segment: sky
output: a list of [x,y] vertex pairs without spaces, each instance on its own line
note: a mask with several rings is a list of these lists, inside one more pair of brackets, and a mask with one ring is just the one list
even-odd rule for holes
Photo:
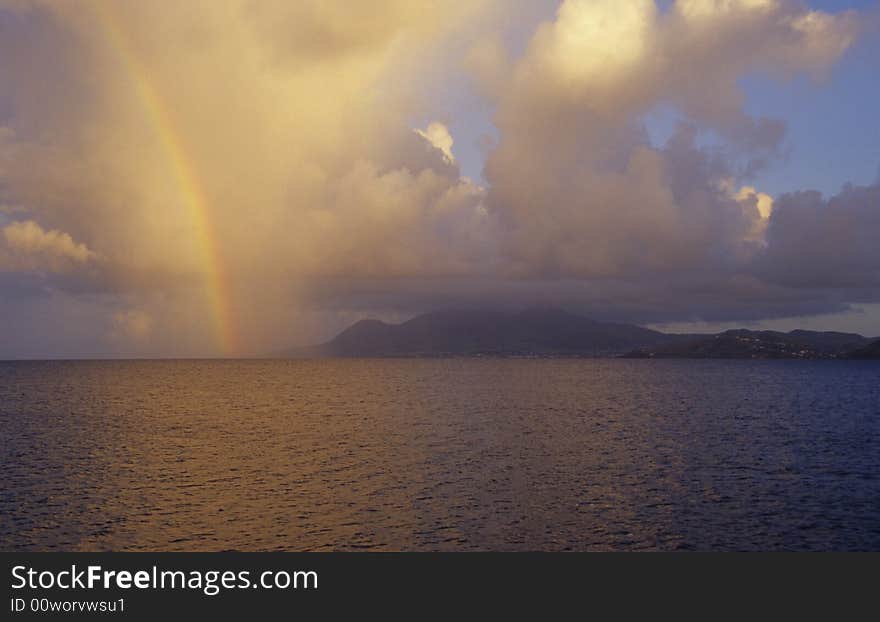
[[880,337],[880,80],[875,79],[880,43],[880,3],[866,0],[477,0],[473,1],[205,0],[177,3],[100,0],[0,0],[0,358],[248,356],[319,341],[364,316],[396,321],[435,309],[556,306],[594,317],[681,331],[707,331],[733,327],[846,330]]

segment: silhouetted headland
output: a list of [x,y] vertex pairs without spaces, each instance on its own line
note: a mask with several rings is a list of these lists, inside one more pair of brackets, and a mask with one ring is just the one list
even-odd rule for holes
[[880,339],[871,339],[858,334],[796,330],[787,333],[771,331],[732,330],[717,334],[669,334],[631,324],[597,321],[558,309],[533,309],[515,313],[492,311],[443,311],[424,314],[397,325],[371,319],[361,320],[343,331],[330,341],[316,346],[292,349],[281,353],[286,357],[333,357],[544,356],[659,358],[827,359],[880,358]]

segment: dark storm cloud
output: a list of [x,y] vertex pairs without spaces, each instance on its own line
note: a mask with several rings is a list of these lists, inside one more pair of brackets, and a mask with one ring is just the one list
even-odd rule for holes
[[770,282],[801,289],[822,289],[849,290],[861,300],[877,300],[880,293],[880,183],[869,186],[847,186],[838,194],[827,199],[817,192],[800,192],[781,196],[777,201],[767,232],[767,248],[755,261],[755,272]]

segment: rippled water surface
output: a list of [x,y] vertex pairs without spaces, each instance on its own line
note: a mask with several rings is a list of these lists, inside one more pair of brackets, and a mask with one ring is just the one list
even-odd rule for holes
[[0,548],[39,550],[564,550],[880,549],[880,364],[874,362],[573,360],[433,360],[62,362],[0,363],[0,482]]

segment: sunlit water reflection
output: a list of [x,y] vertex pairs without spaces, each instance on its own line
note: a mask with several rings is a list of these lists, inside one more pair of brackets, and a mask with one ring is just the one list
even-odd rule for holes
[[59,362],[0,363],[0,461],[0,548],[7,550],[575,550],[880,549],[880,364],[870,362],[573,360],[430,360]]

